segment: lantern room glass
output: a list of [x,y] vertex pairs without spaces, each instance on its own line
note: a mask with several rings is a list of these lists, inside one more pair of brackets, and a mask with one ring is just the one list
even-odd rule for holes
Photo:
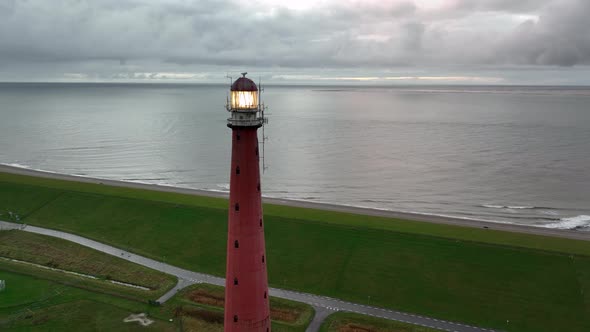
[[231,109],[258,109],[258,91],[231,91]]

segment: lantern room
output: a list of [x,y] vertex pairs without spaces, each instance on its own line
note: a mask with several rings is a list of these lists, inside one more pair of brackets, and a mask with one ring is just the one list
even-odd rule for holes
[[242,76],[233,82],[230,89],[230,94],[228,98],[226,108],[231,114],[227,124],[229,128],[240,127],[260,127],[265,123],[264,110],[264,106],[260,104],[259,95],[259,90],[256,84],[250,79],[246,77],[246,73],[242,73]]
[[238,78],[231,86],[230,105],[231,110],[257,111],[259,106],[258,95],[258,89],[255,83],[250,79],[245,77],[247,73],[242,73],[243,77]]

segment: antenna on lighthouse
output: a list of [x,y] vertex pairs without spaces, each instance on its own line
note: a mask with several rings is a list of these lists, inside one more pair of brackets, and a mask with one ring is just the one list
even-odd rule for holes
[[[229,94],[226,94],[226,109],[230,110],[229,109],[230,105],[230,98]],[[231,88],[233,81],[233,80],[232,76],[228,75],[230,74],[228,73],[227,72],[225,77],[229,79],[229,84]]]
[[259,104],[262,121],[262,152],[261,156],[262,162],[262,168],[263,174],[267,168],[268,170],[268,166],[266,165],[265,152],[265,144],[269,137],[265,135],[265,126],[268,122],[268,120],[265,116],[265,112],[267,108],[263,102],[262,99],[262,92],[264,92],[264,89],[261,83],[261,78],[259,75],[259,82],[258,87],[260,99],[260,106]]

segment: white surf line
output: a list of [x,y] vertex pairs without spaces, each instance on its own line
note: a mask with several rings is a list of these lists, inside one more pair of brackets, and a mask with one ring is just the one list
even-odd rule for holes
[[[101,280],[101,278],[91,275],[60,269],[46,266],[30,262],[15,259],[6,257],[0,256],[0,259],[4,260],[32,266],[53,271],[60,272],[73,275],[80,277],[96,280]],[[149,291],[150,289],[146,287],[141,286],[114,280],[109,280],[105,279],[103,280],[114,284],[121,285],[127,287],[135,288]]]
[[[411,324],[434,328],[446,331],[461,332],[494,332],[494,330],[441,320],[436,320],[432,318],[408,313],[353,303],[329,297],[281,289],[275,288],[269,288],[269,295],[312,305],[336,311],[345,311],[374,316],[386,319],[410,323]],[[195,283],[207,283],[220,286],[225,286],[225,279],[214,276],[187,270],[145,257],[92,240],[76,235],[60,231],[33,226],[17,224],[0,220],[0,229],[7,228],[19,229],[28,232],[60,238],[142,265],[178,277],[179,281],[178,285],[169,292],[176,292],[185,286]]]

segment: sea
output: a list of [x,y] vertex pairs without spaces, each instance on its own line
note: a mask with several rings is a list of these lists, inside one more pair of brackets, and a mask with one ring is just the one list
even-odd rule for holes
[[[372,208],[559,229],[590,231],[590,87],[502,86],[286,86],[266,85],[262,94],[269,122],[258,134],[263,147],[262,189],[265,196],[270,197]],[[0,83],[0,164],[74,175],[215,191],[229,191],[231,131],[226,126],[228,85],[177,84],[38,83]]]

